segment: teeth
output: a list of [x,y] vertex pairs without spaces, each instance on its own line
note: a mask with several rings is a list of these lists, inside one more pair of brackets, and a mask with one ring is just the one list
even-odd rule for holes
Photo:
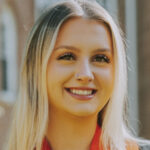
[[82,90],[70,89],[70,90],[73,94],[82,95],[91,95],[92,94],[92,90]]

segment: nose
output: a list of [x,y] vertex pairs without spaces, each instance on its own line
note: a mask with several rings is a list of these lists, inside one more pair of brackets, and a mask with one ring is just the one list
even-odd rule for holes
[[94,80],[94,77],[90,67],[88,63],[86,62],[81,64],[80,64],[78,68],[78,71],[77,71],[75,76],[76,80],[82,82],[86,83],[90,82]]

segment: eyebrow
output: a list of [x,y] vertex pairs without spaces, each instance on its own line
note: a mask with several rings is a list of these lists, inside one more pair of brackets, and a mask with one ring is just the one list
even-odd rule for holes
[[110,52],[112,51],[108,48],[97,48],[99,49],[95,49],[94,52]]
[[[80,51],[80,49],[72,46],[63,45],[58,47],[57,47],[53,50],[55,50],[64,49],[62,48],[66,49],[78,51]],[[110,52],[112,51],[108,48],[99,48],[97,49],[96,49],[92,52]]]
[[57,47],[53,50],[66,49],[72,50],[79,51],[81,50],[77,48],[72,46],[63,45],[58,47]]

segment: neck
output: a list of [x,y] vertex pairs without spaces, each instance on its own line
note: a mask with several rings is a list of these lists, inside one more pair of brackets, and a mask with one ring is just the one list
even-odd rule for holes
[[63,149],[68,150],[88,150],[90,149],[90,145],[94,135],[96,129],[97,121],[97,114],[92,115],[87,117],[80,117],[71,115],[65,112],[60,111],[50,108],[49,119],[49,124],[48,128],[47,135],[46,135],[49,142],[52,150],[59,150]]

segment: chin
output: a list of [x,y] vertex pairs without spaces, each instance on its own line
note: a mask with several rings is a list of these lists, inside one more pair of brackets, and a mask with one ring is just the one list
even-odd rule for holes
[[80,109],[73,111],[75,112],[70,112],[74,115],[80,117],[87,117],[97,114],[97,111],[96,110],[88,109],[84,109],[86,108],[79,110]]
[[93,113],[87,112],[79,112],[81,113],[77,113],[76,116],[81,117],[88,117],[94,115]]

